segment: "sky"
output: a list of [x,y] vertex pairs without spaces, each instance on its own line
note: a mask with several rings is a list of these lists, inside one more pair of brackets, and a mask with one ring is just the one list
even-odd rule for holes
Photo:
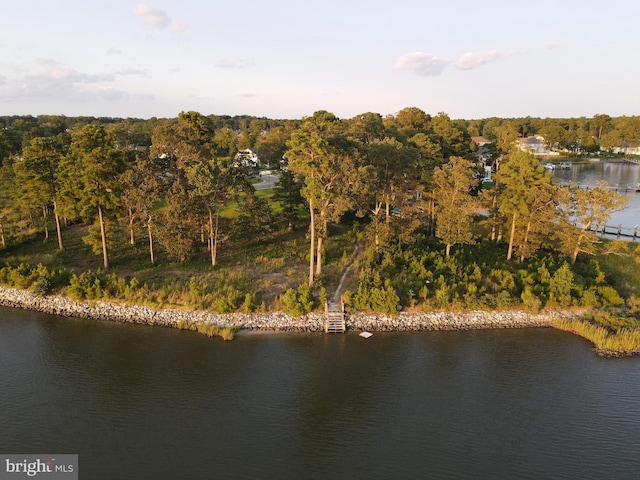
[[393,114],[406,107],[417,107],[430,114],[445,112],[452,118],[522,117],[563,118],[607,114],[613,116],[640,115],[640,0],[540,0],[536,2],[444,0],[325,0],[311,3],[300,0],[172,0],[150,0],[144,3],[122,0],[19,0],[4,4],[0,13],[0,115],[76,115],[144,118],[177,116],[180,111],[196,111],[206,115],[250,115],[282,119],[301,118],[325,109],[344,119],[366,112]]

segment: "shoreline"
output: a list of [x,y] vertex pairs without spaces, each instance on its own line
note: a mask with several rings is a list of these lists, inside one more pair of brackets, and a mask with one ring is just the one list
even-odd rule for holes
[[[74,301],[62,296],[54,295],[39,297],[25,290],[0,286],[0,306],[30,310],[60,316],[126,323],[130,323],[179,328],[179,323],[186,322],[205,325],[213,325],[223,328],[238,326],[242,331],[287,332],[324,332],[325,315],[320,313],[312,313],[296,318],[283,312],[218,314],[200,310],[156,309],[148,306],[102,301]],[[579,312],[561,311],[544,311],[536,315],[519,310],[498,311],[436,312],[402,312],[395,316],[367,313],[358,313],[347,315],[346,322],[347,331],[412,331],[457,330],[544,327],[551,327],[553,320],[560,318],[566,319],[578,317]]]

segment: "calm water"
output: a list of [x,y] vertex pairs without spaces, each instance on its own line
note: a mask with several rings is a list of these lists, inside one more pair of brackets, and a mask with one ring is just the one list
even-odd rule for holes
[[[580,185],[594,185],[601,180],[605,180],[610,186],[635,186],[640,185],[640,165],[625,163],[618,163],[594,161],[588,164],[575,164],[570,169],[562,170],[557,168],[554,172],[554,180],[558,183],[572,183]],[[632,228],[640,223],[640,193],[620,193],[624,196],[629,195],[628,203],[625,209],[612,215],[608,225],[616,226],[621,225],[625,228]]]
[[637,479],[640,475],[640,359],[602,359],[594,355],[585,341],[566,333],[546,329],[376,334],[366,341],[356,335],[260,334],[242,336],[231,342],[163,328],[66,319],[29,312],[0,309],[0,453],[79,453],[81,479],[358,479],[436,478],[441,479]]

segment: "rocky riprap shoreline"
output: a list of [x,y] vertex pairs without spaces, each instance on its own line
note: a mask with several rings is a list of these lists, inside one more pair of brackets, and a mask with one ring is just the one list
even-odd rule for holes
[[[214,325],[225,327],[236,325],[243,329],[280,332],[323,332],[325,319],[323,314],[312,313],[299,318],[295,318],[285,313],[217,314],[205,311],[170,309],[155,309],[147,306],[98,301],[87,301],[77,302],[61,296],[38,297],[25,290],[4,287],[0,287],[0,305],[8,307],[21,308],[60,316],[171,327],[177,328],[181,321]],[[536,327],[549,327],[554,318],[568,318],[578,315],[564,312],[550,312],[534,315],[519,311],[473,311],[456,313],[444,312],[420,313],[402,313],[396,316],[388,316],[380,314],[354,314],[349,316],[346,321],[347,330],[362,331],[398,331],[455,330]]]

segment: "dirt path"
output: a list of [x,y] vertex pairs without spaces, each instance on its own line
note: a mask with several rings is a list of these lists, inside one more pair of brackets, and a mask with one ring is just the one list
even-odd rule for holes
[[338,303],[340,299],[340,295],[343,284],[346,278],[354,263],[356,258],[359,251],[358,245],[356,243],[354,253],[353,260],[346,268],[342,275],[336,290],[331,298],[331,303]]

